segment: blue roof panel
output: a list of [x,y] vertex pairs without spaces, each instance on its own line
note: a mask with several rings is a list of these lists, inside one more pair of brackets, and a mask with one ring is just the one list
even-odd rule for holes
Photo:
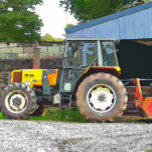
[[112,20],[128,15],[135,13],[139,11],[141,11],[149,8],[152,7],[152,2],[151,2],[141,5],[130,8],[116,13],[106,16],[105,16],[101,18],[90,21],[87,22],[73,27],[65,29],[65,30],[67,34],[75,32],[83,29],[88,28],[95,25],[101,24],[108,21]]

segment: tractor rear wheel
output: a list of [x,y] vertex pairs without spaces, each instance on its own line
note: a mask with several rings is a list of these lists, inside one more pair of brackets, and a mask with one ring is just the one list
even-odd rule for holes
[[95,121],[101,121],[112,120],[114,117],[122,115],[127,106],[127,102],[128,98],[127,96],[127,92],[122,82],[116,77],[110,74],[104,73],[96,73],[98,74],[93,74],[86,78],[84,80],[80,85],[77,92],[77,104],[80,108],[80,112],[85,116],[85,118]]
[[1,112],[3,112],[6,117],[12,119],[28,119],[28,116],[34,113],[38,107],[37,103],[37,99],[35,94],[31,87],[25,84],[19,83],[14,83],[9,85],[5,88],[0,102]]

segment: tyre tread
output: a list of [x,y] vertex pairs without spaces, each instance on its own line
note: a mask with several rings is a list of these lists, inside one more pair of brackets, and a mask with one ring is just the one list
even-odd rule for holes
[[[106,73],[95,73],[97,74],[93,74],[84,79],[80,85],[79,84],[78,90],[76,94],[77,98],[77,105],[80,109],[80,111],[85,117],[86,118],[92,120],[103,121],[107,120],[111,120],[115,117],[117,116],[121,116],[126,108],[127,106],[127,101],[128,97],[127,95],[127,91],[122,82],[116,77],[110,74]],[[96,79],[100,79],[111,80],[117,87],[121,96],[121,106],[119,106],[116,112],[109,116],[101,117],[95,116],[85,108],[85,103],[84,105],[83,98],[84,90],[87,84],[92,81]]]
[[[21,83],[16,83],[9,85],[5,88],[1,97],[1,101],[0,106],[2,113],[4,113],[5,116],[10,119],[28,119],[28,116],[34,113],[38,107],[37,103],[37,99],[35,94],[31,87],[26,85],[27,84],[22,85]],[[14,114],[9,111],[5,108],[5,96],[10,92],[12,92],[10,91],[14,89],[21,90],[21,89],[25,91],[22,92],[26,93],[27,97],[29,98],[28,101],[27,109],[25,110],[20,114]]]

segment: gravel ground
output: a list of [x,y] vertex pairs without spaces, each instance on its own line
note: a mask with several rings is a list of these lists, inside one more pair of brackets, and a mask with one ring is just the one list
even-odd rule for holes
[[110,151],[111,152],[115,152],[142,151],[152,150],[152,124],[116,123],[107,123],[103,124],[99,123],[65,123],[61,122],[41,121],[28,121],[6,120],[0,120],[0,152],[106,152]]

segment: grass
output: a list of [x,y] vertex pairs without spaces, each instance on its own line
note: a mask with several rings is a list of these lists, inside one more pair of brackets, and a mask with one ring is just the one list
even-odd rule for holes
[[[29,120],[49,120],[54,121],[71,122],[82,122],[80,123],[90,122],[84,118],[81,114],[78,108],[65,110],[60,110],[60,108],[56,107],[49,107],[45,109],[44,113],[40,116],[31,116],[30,115]],[[146,118],[124,118],[116,117],[113,122],[120,123],[152,123],[152,119]],[[0,119],[6,119],[6,118],[1,112],[0,115]]]
[[0,119],[6,119],[6,118],[4,114],[0,112]]
[[[41,116],[31,116],[30,115],[29,120],[49,120],[56,121],[71,122],[87,122],[87,121],[81,114],[78,108],[75,109],[61,110],[57,107],[48,107],[50,108],[46,108],[44,112]],[[0,112],[0,119],[7,119],[4,114]]]
[[115,119],[114,117],[114,122],[121,123],[152,123],[152,119],[144,117],[142,118],[124,118],[116,117]]
[[87,122],[87,121],[81,114],[78,108],[74,109],[63,110],[59,110],[59,108],[55,108],[49,107],[50,108],[46,108],[43,116],[38,117],[30,116],[30,120],[49,120],[56,121],[71,122]]

